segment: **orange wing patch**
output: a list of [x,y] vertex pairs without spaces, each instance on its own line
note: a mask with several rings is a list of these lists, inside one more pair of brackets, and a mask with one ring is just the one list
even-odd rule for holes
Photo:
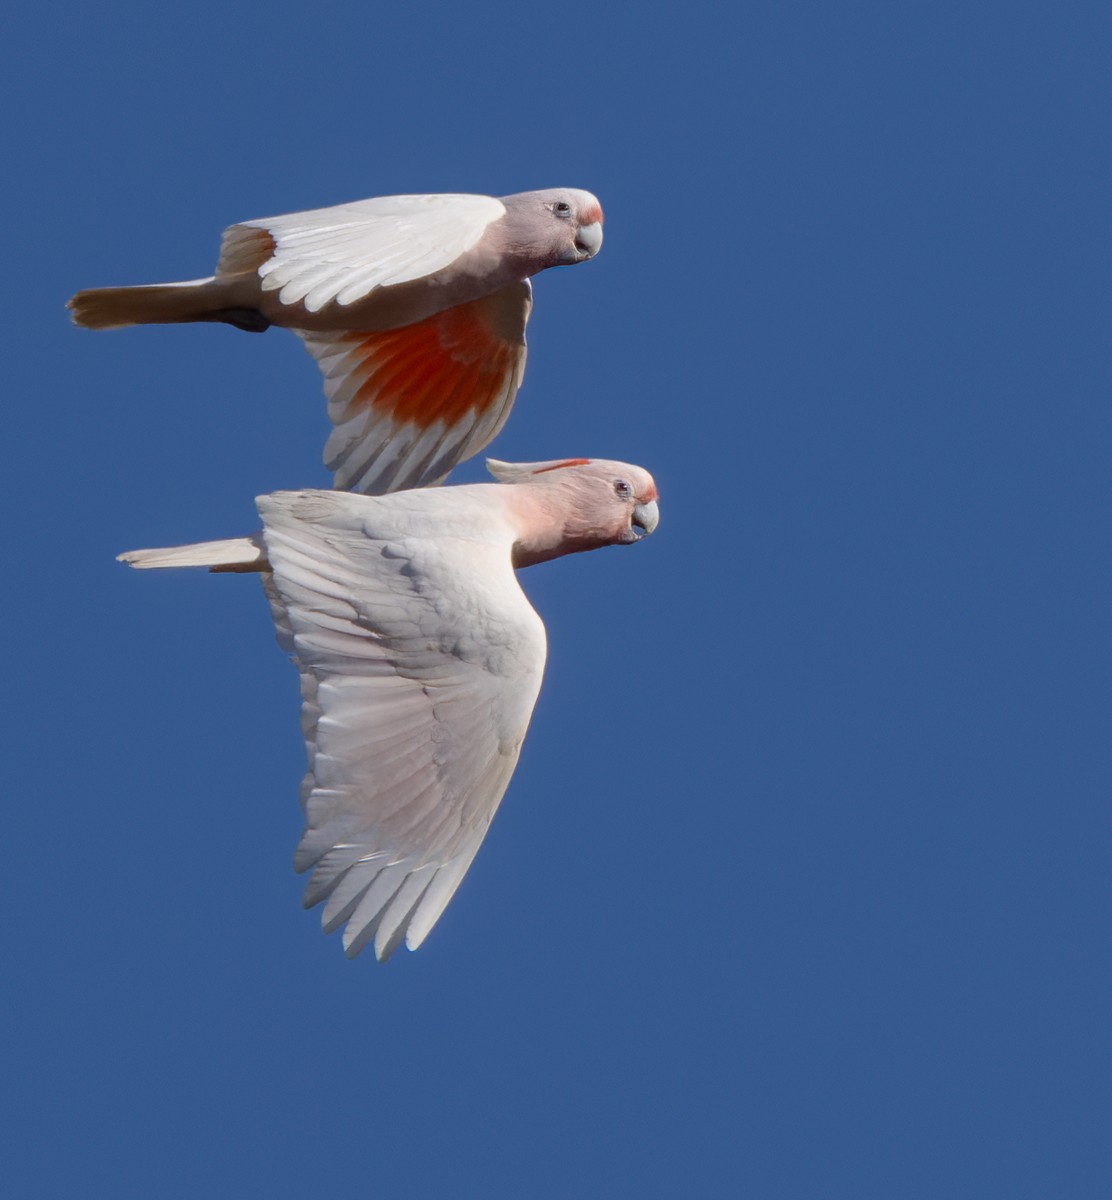
[[325,464],[334,472],[335,487],[374,493],[439,483],[456,464],[486,446],[504,424],[521,382],[526,359],[525,330],[531,304],[529,281],[520,281],[478,300],[443,311],[418,323],[384,332],[295,330],[321,369],[333,431],[325,448]]
[[334,339],[351,347],[344,356],[349,379],[362,379],[347,403],[350,411],[370,407],[397,422],[426,427],[438,420],[452,426],[470,413],[483,413],[505,390],[508,376],[514,371],[521,349],[495,332],[483,311],[484,300],[452,308],[412,325],[380,333],[346,333]]

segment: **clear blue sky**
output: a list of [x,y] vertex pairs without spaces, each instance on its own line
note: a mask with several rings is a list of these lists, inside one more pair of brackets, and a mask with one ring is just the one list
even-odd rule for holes
[[[1109,480],[1109,7],[1102,3],[816,3],[617,5],[144,4],[25,8],[6,47],[6,612],[7,771],[4,872],[5,1176],[14,1196],[158,1197],[754,1197],[760,1200],[1039,1200],[1110,1195]],[[350,963],[301,906],[289,859],[299,830],[297,692],[255,582],[235,577],[133,575],[112,560],[120,550],[249,532],[256,493],[328,482],[318,459],[327,427],[315,368],[292,337],[199,326],[91,334],[71,328],[62,305],[76,288],[208,274],[223,226],[233,221],[394,191],[509,192],[558,184],[595,190],[608,215],[599,259],[537,280],[529,372],[498,457],[608,456],[643,463],[661,485],[662,526],[646,545],[538,566],[522,580],[549,628],[550,668],[521,765],[477,864],[420,952]]]

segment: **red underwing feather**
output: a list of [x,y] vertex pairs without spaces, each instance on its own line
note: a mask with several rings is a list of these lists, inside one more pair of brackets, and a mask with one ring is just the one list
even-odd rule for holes
[[341,335],[353,346],[349,358],[372,370],[350,401],[351,407],[372,406],[376,412],[423,427],[438,419],[452,425],[472,411],[482,412],[499,392],[513,368],[518,348],[497,335],[484,318],[481,301],[447,310],[408,327],[381,333]]

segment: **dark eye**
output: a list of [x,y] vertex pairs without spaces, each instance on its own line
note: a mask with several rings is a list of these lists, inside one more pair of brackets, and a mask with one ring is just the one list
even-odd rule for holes
[[572,206],[567,202],[563,201],[559,201],[554,204],[552,210],[556,215],[564,217],[572,215]]
[[632,487],[627,481],[619,479],[614,482],[613,487],[617,496],[623,499],[629,499],[632,495]]

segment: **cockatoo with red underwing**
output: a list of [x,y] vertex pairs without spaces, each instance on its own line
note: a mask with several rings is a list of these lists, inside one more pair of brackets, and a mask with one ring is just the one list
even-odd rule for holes
[[497,198],[462,194],[390,196],[233,225],[225,231],[213,276],[181,283],[80,291],[68,302],[75,324],[96,330],[136,324],[217,321],[260,332],[275,324],[295,331],[321,368],[333,430],[323,455],[339,489],[375,494],[440,483],[457,463],[486,447],[504,423],[522,380],[526,356],[525,329],[531,306],[530,276],[548,267],[578,263],[593,257],[601,247],[603,214],[595,196],[579,189],[550,189]]
[[602,460],[572,459],[516,465],[487,460],[497,483],[402,491],[379,497],[315,490],[279,492],[257,499],[264,530],[250,537],[122,554],[120,559],[137,568],[203,566],[222,572],[261,572],[279,640],[300,671],[308,768],[301,791],[306,827],[293,859],[296,871],[312,870],[304,896],[306,908],[324,901],[322,924],[327,933],[345,924],[343,947],[351,957],[373,940],[377,957],[384,961],[404,939],[411,950],[420,946],[452,897],[482,842],[514,769],[541,683],[546,653],[545,629],[520,588],[513,570],[565,554],[638,541],[658,524],[657,492],[650,474],[637,466]]

